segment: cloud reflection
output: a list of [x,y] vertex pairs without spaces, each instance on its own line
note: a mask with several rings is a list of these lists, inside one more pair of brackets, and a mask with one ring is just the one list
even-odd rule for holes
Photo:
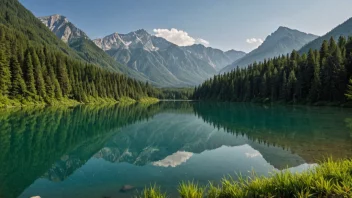
[[177,151],[177,152],[173,154],[168,156],[162,160],[151,163],[155,166],[166,167],[175,167],[180,165],[185,162],[193,156],[193,153],[189,152],[181,151]]

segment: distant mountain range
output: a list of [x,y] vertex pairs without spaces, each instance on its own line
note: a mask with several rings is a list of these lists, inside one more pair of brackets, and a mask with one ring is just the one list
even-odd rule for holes
[[139,72],[148,77],[150,81],[155,82],[164,86],[192,86],[198,84],[217,73],[221,69],[232,62],[245,55],[245,53],[232,50],[227,52],[201,45],[195,45],[184,47],[178,46],[160,37],[153,36],[143,29],[125,34],[114,33],[103,38],[94,40],[95,44],[102,49],[119,62]]
[[285,54],[290,53],[294,50],[299,50],[303,46],[315,39],[319,37],[318,36],[311,34],[304,33],[297,30],[290,29],[286,27],[279,27],[275,32],[268,36],[262,44],[256,49],[247,54],[222,70],[221,69],[221,73],[228,72],[232,70],[238,66],[241,67],[245,67],[252,63],[262,61],[265,59],[276,57]]
[[232,50],[224,52],[218,49],[197,45],[182,47],[176,45],[162,38],[154,36],[143,30],[139,30],[126,34],[114,33],[105,37],[100,39],[90,40],[86,33],[71,23],[66,17],[59,15],[53,15],[39,18],[56,36],[65,42],[72,48],[78,52],[83,58],[99,64],[109,69],[124,73],[139,80],[148,81],[155,85],[165,87],[173,87],[192,86],[200,84],[206,79],[216,74],[224,67],[245,55],[244,52]]

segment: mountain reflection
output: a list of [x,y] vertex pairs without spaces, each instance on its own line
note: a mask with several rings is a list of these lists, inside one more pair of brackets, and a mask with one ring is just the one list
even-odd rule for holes
[[[254,168],[263,174],[273,168],[281,170],[290,167],[299,167],[303,164],[316,162],[324,156],[343,157],[351,157],[352,151],[350,126],[352,115],[349,111],[331,108],[287,107],[281,106],[265,107],[253,105],[218,103],[163,102],[155,105],[109,106],[94,107],[90,106],[80,106],[72,108],[45,108],[6,110],[0,111],[0,197],[25,197],[38,195],[33,192],[42,192],[42,180],[51,182],[46,193],[50,198],[57,187],[74,190],[68,178],[79,180],[82,186],[87,182],[105,185],[100,191],[92,187],[91,191],[104,192],[113,191],[108,186],[123,185],[127,182],[136,183],[142,187],[152,180],[167,184],[164,177],[175,177],[175,185],[178,181],[197,179],[205,181],[219,179],[224,175],[231,173],[245,171],[249,168]],[[88,190],[81,197],[90,195]],[[94,172],[94,177],[86,172]],[[114,179],[114,174],[120,175]],[[75,193],[81,193],[78,188]],[[112,171],[105,174],[105,170]]]

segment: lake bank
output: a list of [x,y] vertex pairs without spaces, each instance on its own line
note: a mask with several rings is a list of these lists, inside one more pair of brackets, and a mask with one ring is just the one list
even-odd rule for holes
[[150,105],[159,102],[159,99],[151,97],[143,97],[136,100],[128,97],[122,97],[118,100],[117,100],[110,98],[96,98],[90,97],[88,101],[86,102],[81,102],[74,100],[66,98],[62,98],[61,100],[51,100],[41,101],[31,100],[33,101],[23,100],[22,101],[18,100],[10,99],[2,97],[1,99],[0,97],[0,109],[10,108],[23,107],[47,106],[65,106],[70,107],[78,105],[110,104],[130,105],[131,104],[138,103]]

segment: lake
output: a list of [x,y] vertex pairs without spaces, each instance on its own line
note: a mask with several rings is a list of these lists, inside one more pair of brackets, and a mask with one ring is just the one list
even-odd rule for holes
[[[240,103],[179,102],[162,102],[154,105],[110,106],[79,106],[71,108],[60,107],[0,110],[0,197],[29,197],[33,196],[50,197],[71,197],[80,198],[94,197],[98,198],[107,197],[132,197],[142,191],[144,187],[156,184],[171,197],[177,197],[177,186],[182,181],[196,181],[200,184],[207,185],[209,181],[217,183],[225,176],[236,177],[237,172],[249,177],[253,171],[260,175],[269,175],[274,171],[288,170],[294,172],[304,170],[327,157],[340,158],[352,157],[352,110],[339,108],[295,106],[268,106]],[[124,184],[136,187],[133,191],[123,192],[119,191]]]

